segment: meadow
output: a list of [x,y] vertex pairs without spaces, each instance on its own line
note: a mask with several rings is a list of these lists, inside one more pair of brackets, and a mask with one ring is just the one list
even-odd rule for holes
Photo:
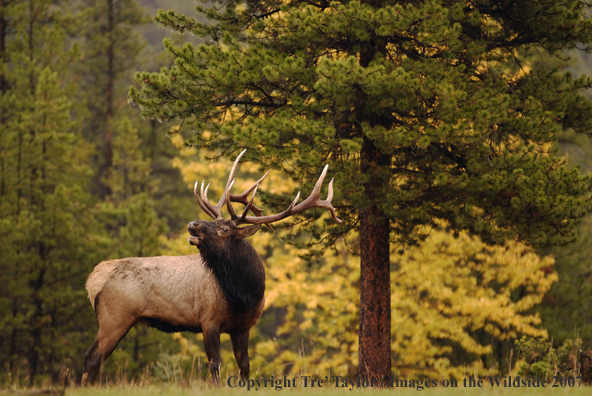
[[[224,386],[216,387],[210,383],[202,384],[196,386],[136,385],[123,385],[96,387],[74,387],[66,388],[64,394],[68,396],[183,396],[199,394],[205,396],[213,395],[220,396],[246,396],[254,393],[260,396],[271,395],[276,395],[286,392],[293,396],[334,396],[378,394],[413,395],[419,392],[426,393],[432,396],[516,396],[533,395],[556,396],[577,396],[590,394],[590,388],[584,386],[577,388],[493,388],[488,385],[481,388],[466,388],[461,386],[453,389],[440,387],[421,390],[396,388],[392,389],[360,389],[356,388],[352,390],[331,387],[317,388],[285,388],[279,391],[269,388],[264,388],[259,391],[235,388]],[[0,395],[21,394],[36,394],[32,392],[6,391]],[[62,394],[58,389],[55,394]]]
[[[252,394],[263,395],[278,395],[285,393],[295,396],[336,396],[341,395],[380,394],[411,395],[420,392],[435,396],[512,396],[516,395],[575,396],[590,394],[590,387],[578,381],[563,381],[563,386],[557,381],[550,380],[546,386],[540,381],[536,386],[527,379],[514,376],[510,382],[507,376],[501,378],[499,386],[492,386],[486,377],[480,380],[466,379],[455,382],[446,380],[437,382],[433,380],[421,381],[406,379],[404,388],[403,381],[397,386],[386,388],[362,386],[356,381],[348,380],[351,386],[346,386],[341,377],[324,378],[320,377],[290,376],[275,379],[262,377],[240,382],[233,376],[222,376],[220,384],[216,385],[210,380],[199,378],[192,381],[185,380],[154,383],[151,378],[146,377],[138,382],[127,382],[121,378],[116,382],[109,382],[91,386],[80,386],[73,383],[66,387],[53,387],[30,388],[14,386],[0,391],[0,396],[19,395],[24,396],[43,395],[92,396],[180,396],[191,395],[244,396]],[[512,381],[515,386],[517,377],[524,381],[521,387],[510,386]]]

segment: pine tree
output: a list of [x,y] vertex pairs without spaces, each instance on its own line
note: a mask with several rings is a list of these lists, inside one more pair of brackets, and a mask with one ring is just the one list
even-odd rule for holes
[[64,48],[65,36],[62,17],[63,3],[46,0],[14,2],[2,9],[6,32],[2,66],[4,89],[0,97],[2,124],[0,131],[0,149],[2,158],[0,204],[0,282],[3,286],[0,296],[0,332],[4,335],[0,340],[0,359],[3,363],[2,375],[27,376],[32,384],[43,374],[56,382],[65,366],[72,370],[80,370],[79,357],[83,352],[81,340],[91,337],[84,323],[92,320],[92,313],[83,309],[87,304],[84,288],[85,276],[97,259],[99,247],[97,236],[102,233],[96,227],[92,202],[85,188],[91,174],[86,159],[92,149],[81,138],[78,121],[72,119],[67,93],[69,89],[64,71],[77,54]]
[[[573,0],[514,1],[510,2],[442,0],[408,1],[345,1],[281,2],[273,1],[224,1],[224,7],[197,8],[210,22],[202,23],[173,11],[159,12],[156,20],[165,27],[201,36],[208,43],[201,46],[164,44],[177,64],[158,73],[139,73],[135,76],[142,90],[130,89],[130,97],[141,107],[143,116],[164,121],[180,119],[197,132],[187,143],[232,157],[242,148],[249,148],[248,159],[277,168],[283,168],[308,191],[324,163],[330,163],[336,191],[335,201],[344,225],[326,230],[333,235],[360,230],[361,272],[359,375],[384,379],[391,375],[390,342],[391,323],[389,250],[391,243],[418,244],[440,218],[453,230],[467,230],[494,245],[511,238],[536,246],[566,243],[574,239],[576,222],[592,209],[590,199],[592,180],[567,167],[554,149],[558,132],[565,129],[588,133],[592,122],[592,106],[579,92],[592,84],[586,77],[575,78],[554,68],[538,67],[527,59],[538,51],[554,56],[579,45],[588,50],[592,32],[586,4]],[[278,196],[273,202],[285,204],[288,200]]]
[[81,21],[77,35],[81,40],[81,46],[83,53],[83,61],[77,70],[82,79],[80,94],[88,106],[89,116],[84,126],[85,137],[99,147],[100,153],[97,163],[98,171],[94,187],[101,197],[107,196],[110,192],[107,185],[111,176],[111,168],[113,164],[113,140],[118,118],[125,114],[121,109],[125,103],[125,88],[129,83],[129,74],[137,64],[145,44],[137,31],[138,27],[146,23],[148,19],[143,10],[135,0],[82,0],[80,4],[80,11],[76,18]]

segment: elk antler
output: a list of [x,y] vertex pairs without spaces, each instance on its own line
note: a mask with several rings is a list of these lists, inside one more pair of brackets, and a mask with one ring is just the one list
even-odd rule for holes
[[[255,206],[247,200],[248,195],[265,179],[269,172],[265,173],[261,178],[250,187],[242,193],[236,195],[228,193],[234,182],[234,174],[241,158],[246,151],[246,149],[239,154],[234,163],[221,198],[216,206],[212,205],[207,198],[207,193],[209,188],[209,184],[204,188],[204,182],[202,181],[200,192],[198,195],[198,182],[196,181],[194,188],[194,193],[199,205],[204,212],[215,220],[222,219],[221,210],[222,206],[227,202],[227,198],[232,202],[237,202],[249,207],[250,210],[257,216],[261,216],[263,211]],[[234,212],[233,208],[230,215]],[[229,211],[231,210],[229,206]]]
[[328,169],[328,165],[326,165],[321,175],[317,181],[309,197],[300,203],[296,204],[300,196],[300,191],[294,200],[288,208],[282,212],[277,214],[266,216],[260,216],[254,217],[250,216],[246,216],[246,212],[249,210],[255,194],[253,196],[243,215],[237,220],[237,224],[243,223],[250,224],[267,224],[278,221],[311,208],[323,208],[329,210],[334,221],[341,223],[343,222],[336,216],[335,209],[331,203],[333,196],[333,179],[331,179],[328,188],[328,195],[326,200],[320,200],[320,190]]
[[[328,170],[328,165],[325,166],[321,175],[317,181],[309,197],[304,200],[300,204],[296,204],[300,196],[300,191],[294,200],[288,208],[282,212],[274,215],[262,216],[262,210],[254,206],[253,203],[259,185],[269,173],[269,171],[249,188],[241,194],[235,195],[229,193],[235,181],[233,178],[240,159],[247,149],[245,149],[239,155],[235,161],[230,173],[224,192],[220,200],[216,206],[211,205],[207,198],[207,193],[209,185],[205,187],[203,181],[199,196],[197,190],[197,181],[194,187],[194,192],[199,205],[208,215],[215,219],[222,219],[221,212],[222,205],[225,203],[233,221],[237,224],[264,224],[269,225],[269,223],[275,222],[308,209],[317,207],[329,210],[334,221],[341,223],[343,222],[336,216],[335,209],[331,203],[333,196],[333,179],[331,179],[328,188],[328,195],[326,200],[320,200],[320,193],[321,187]],[[231,203],[232,202],[238,202],[244,204],[245,208],[241,216],[237,215]],[[255,215],[255,217],[246,215],[250,209]],[[253,192],[252,198],[248,201],[248,195]]]

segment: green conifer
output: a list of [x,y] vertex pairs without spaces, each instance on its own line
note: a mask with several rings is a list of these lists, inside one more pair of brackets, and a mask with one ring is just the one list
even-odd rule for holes
[[85,189],[91,174],[86,160],[92,148],[82,140],[78,121],[73,119],[67,95],[69,88],[64,71],[76,54],[64,47],[65,34],[60,4],[46,0],[32,0],[12,3],[1,10],[8,26],[1,68],[4,88],[0,95],[0,156],[2,160],[0,171],[0,282],[3,286],[0,295],[0,360],[2,364],[1,376],[10,375],[15,382],[27,376],[30,383],[39,383],[41,374],[56,382],[65,368],[76,371],[82,368],[78,357],[85,352],[80,341],[91,337],[85,324],[92,320],[92,312],[83,310],[87,303],[84,288],[85,276],[98,258],[99,245],[97,236],[101,234],[97,228],[91,198]]
[[110,194],[107,184],[111,176],[111,168],[113,164],[113,141],[118,118],[125,114],[123,104],[125,104],[125,88],[129,82],[129,72],[139,64],[139,58],[145,44],[139,33],[137,28],[150,20],[136,0],[104,0],[100,1],[90,0],[82,0],[79,4],[80,10],[75,18],[81,22],[77,36],[80,40],[83,54],[82,61],[76,68],[78,74],[81,78],[81,89],[78,94],[88,107],[88,116],[85,121],[83,130],[85,137],[99,147],[99,155],[96,159],[97,177],[93,189],[103,197]]

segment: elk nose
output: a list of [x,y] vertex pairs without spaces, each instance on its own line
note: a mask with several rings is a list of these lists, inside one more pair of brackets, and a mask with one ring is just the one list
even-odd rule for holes
[[197,229],[201,228],[201,223],[196,221],[193,221],[189,223],[187,227],[189,231],[190,230],[199,230]]

